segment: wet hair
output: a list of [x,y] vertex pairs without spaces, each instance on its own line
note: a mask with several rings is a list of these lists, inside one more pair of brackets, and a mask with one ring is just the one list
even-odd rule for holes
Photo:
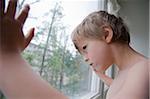
[[130,42],[130,38],[129,31],[125,23],[124,23],[122,18],[121,17],[117,17],[105,11],[98,11],[94,12],[90,14],[76,27],[72,33],[72,40],[76,47],[76,42],[78,42],[78,40],[83,38],[92,39],[98,39],[100,40],[103,35],[105,35],[104,27],[109,27],[111,28],[113,32],[113,36],[111,42],[117,42],[123,44],[129,44]]

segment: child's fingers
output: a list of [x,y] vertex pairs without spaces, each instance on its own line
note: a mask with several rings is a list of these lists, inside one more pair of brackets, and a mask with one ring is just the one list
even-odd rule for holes
[[10,17],[10,18],[14,18],[16,12],[17,0],[10,0],[8,6],[6,13],[6,15]]
[[26,20],[27,16],[28,18],[28,13],[30,9],[29,5],[26,5],[23,9],[19,16],[18,16],[17,20],[18,20],[22,23],[20,24],[24,24]]
[[31,28],[27,34],[25,40],[25,44],[23,49],[25,49],[27,47],[34,36],[34,28]]
[[0,15],[3,16],[4,14],[5,4],[5,0],[0,0]]

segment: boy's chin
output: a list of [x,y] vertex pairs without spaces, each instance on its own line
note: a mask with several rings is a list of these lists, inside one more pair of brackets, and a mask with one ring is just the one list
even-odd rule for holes
[[96,66],[94,69],[98,72],[104,73],[110,66]]

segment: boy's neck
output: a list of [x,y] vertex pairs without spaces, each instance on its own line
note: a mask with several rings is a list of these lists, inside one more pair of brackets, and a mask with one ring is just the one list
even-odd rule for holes
[[114,65],[115,63],[118,67],[120,71],[123,70],[129,69],[129,68],[141,60],[145,59],[144,58],[144,56],[140,54],[133,49],[128,45],[122,45],[124,46],[120,45],[116,44],[117,45],[113,45],[112,48],[114,55],[113,53],[114,59]]

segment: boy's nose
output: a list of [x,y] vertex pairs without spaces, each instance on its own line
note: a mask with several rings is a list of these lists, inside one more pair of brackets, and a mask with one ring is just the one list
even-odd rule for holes
[[90,60],[88,58],[84,57],[85,62],[88,62]]
[[86,62],[90,61],[89,60],[88,54],[84,54],[83,57],[85,61]]

